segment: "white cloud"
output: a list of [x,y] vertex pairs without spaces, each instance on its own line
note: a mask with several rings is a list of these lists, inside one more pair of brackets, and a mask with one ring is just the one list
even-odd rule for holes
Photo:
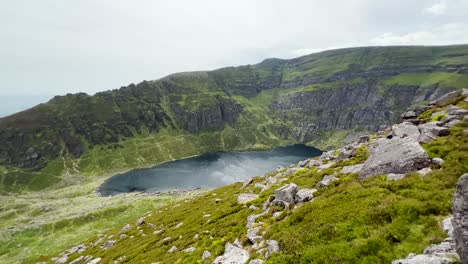
[[431,13],[429,14],[436,15],[443,15],[447,13],[448,7],[446,3],[444,2],[440,2],[435,4],[434,4],[431,6],[424,9],[424,12]]
[[379,46],[392,45],[439,45],[460,44],[464,44],[468,43],[468,24],[460,23],[449,23],[435,27],[408,33],[393,33],[391,32],[385,33],[371,39],[370,44]]

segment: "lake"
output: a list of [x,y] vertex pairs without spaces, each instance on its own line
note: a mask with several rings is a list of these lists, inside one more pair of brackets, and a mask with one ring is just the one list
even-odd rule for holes
[[265,151],[225,152],[217,152],[205,154],[190,158],[167,162],[151,168],[133,170],[128,172],[116,175],[110,178],[100,186],[99,191],[103,196],[115,195],[120,193],[135,192],[151,192],[166,191],[174,189],[187,190],[198,188],[213,188],[244,180],[249,177],[262,175],[268,172],[275,170],[278,165],[282,166],[286,166],[308,158],[321,155],[321,151],[315,148],[299,144],[275,148],[271,150]]

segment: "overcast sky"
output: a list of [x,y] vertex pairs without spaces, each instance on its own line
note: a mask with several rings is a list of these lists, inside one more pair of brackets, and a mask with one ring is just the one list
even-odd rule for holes
[[0,0],[0,98],[10,98],[1,95],[48,95],[83,92],[92,94],[99,91],[117,88],[130,83],[159,78],[174,72],[213,69],[225,66],[252,64],[269,57],[290,58],[327,49],[354,46],[381,45],[435,45],[468,43],[468,0],[277,0],[189,0],[185,1],[171,0],[13,0]]

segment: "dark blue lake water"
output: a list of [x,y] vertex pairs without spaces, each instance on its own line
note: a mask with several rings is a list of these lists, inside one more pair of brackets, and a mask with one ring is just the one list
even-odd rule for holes
[[210,153],[191,158],[168,162],[151,168],[134,170],[121,174],[116,175],[107,180],[100,188],[100,193],[105,196],[113,195],[121,193],[134,192],[151,192],[172,190],[176,188],[184,190],[199,188],[213,188],[240,181],[253,176],[258,176],[274,170],[278,165],[286,166],[307,158],[320,155],[321,151],[315,148],[302,145],[290,145],[292,146],[280,147],[266,151],[222,152]]

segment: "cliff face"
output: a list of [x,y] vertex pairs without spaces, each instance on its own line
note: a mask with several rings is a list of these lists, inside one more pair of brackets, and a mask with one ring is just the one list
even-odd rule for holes
[[355,129],[377,131],[396,121],[404,108],[431,100],[449,91],[468,86],[468,45],[440,47],[378,47],[345,49],[323,52],[290,60],[268,59],[258,64],[238,67],[231,67],[205,72],[179,73],[154,81],[146,81],[95,95],[77,94],[56,97],[49,102],[11,116],[0,119],[0,164],[12,170],[16,168],[38,170],[46,167],[50,161],[60,158],[67,160],[80,158],[94,148],[108,148],[111,157],[113,148],[122,148],[121,142],[171,129],[171,136],[191,134],[212,135],[206,142],[222,142],[199,151],[228,150],[247,147],[244,141],[248,141],[251,147],[258,145],[271,147],[280,144],[296,142],[305,143],[320,140],[327,131],[341,131],[343,135]]
[[397,121],[404,108],[422,101],[430,101],[448,92],[450,88],[434,86],[426,87],[399,85],[387,87],[379,87],[379,83],[367,82],[359,85],[344,85],[335,89],[319,89],[311,91],[294,93],[283,97],[272,103],[271,110],[286,119],[293,113],[298,117],[293,121],[296,130],[293,135],[295,139],[301,142],[307,142],[315,138],[320,130],[348,130],[359,127],[376,132]]

